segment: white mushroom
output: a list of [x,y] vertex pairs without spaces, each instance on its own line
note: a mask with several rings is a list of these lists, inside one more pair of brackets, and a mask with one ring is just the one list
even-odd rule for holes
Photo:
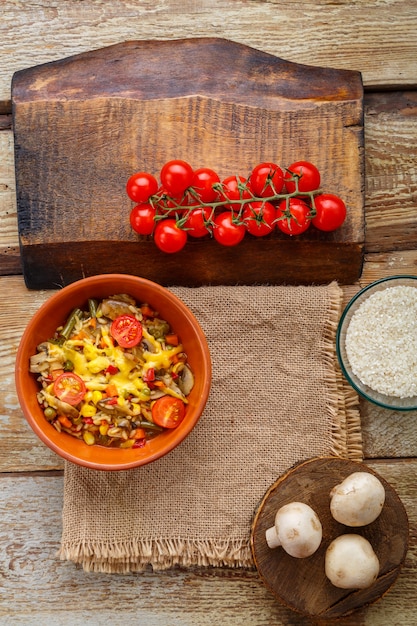
[[343,482],[333,488],[330,494],[331,499],[330,504],[331,513],[335,520],[348,526],[355,527],[363,526],[372,523],[379,515],[383,507],[385,500],[385,490],[382,484],[378,478],[372,474],[367,472],[354,472],[347,477]]
[[327,549],[325,557],[325,572],[327,577],[334,586],[344,589],[362,589],[371,586],[377,578],[380,566],[379,561],[369,541],[357,534],[346,534],[338,537],[332,541]]
[[290,555],[297,558],[302,558],[310,556],[318,549],[322,539],[322,525],[317,515],[313,509],[305,503],[297,502],[292,502],[281,507],[276,513],[274,526],[266,530],[266,540],[269,547],[274,548],[281,546]]

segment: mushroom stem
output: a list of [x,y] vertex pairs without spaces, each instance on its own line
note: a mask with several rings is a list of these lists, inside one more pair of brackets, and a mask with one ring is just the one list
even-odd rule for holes
[[269,548],[273,549],[280,546],[281,544],[276,528],[273,526],[265,531],[265,535],[267,544]]

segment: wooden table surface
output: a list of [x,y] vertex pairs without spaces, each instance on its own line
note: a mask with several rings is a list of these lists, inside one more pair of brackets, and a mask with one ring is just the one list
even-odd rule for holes
[[[243,43],[293,62],[362,71],[365,89],[366,253],[363,273],[357,284],[343,286],[346,301],[361,287],[376,279],[400,273],[417,274],[417,3],[412,0],[357,0],[282,2],[275,0],[157,0],[106,2],[99,0],[36,1],[4,0],[1,4],[0,35],[0,409],[0,521],[0,625],[142,624],[148,626],[199,626],[220,622],[233,625],[304,625],[312,622],[278,605],[254,572],[222,569],[181,570],[125,576],[88,574],[55,557],[60,542],[63,489],[63,462],[36,439],[24,421],[15,392],[13,375],[15,352],[27,320],[49,295],[46,291],[27,291],[21,273],[17,226],[10,86],[13,71],[130,39],[166,39],[215,36]],[[416,625],[417,571],[417,417],[416,413],[395,413],[361,402],[365,461],[395,487],[406,508],[410,524],[410,546],[405,565],[395,585],[381,601],[339,622],[350,625]]]

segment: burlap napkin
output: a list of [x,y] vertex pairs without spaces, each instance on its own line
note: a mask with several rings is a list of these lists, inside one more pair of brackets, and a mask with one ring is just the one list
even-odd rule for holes
[[206,334],[211,352],[213,368],[212,390],[204,414],[190,436],[168,456],[144,467],[119,473],[94,471],[67,463],[65,469],[63,529],[60,557],[79,563],[88,571],[115,572],[138,571],[149,565],[158,570],[176,565],[252,566],[249,542],[251,519],[261,498],[272,483],[286,470],[297,462],[311,457],[331,454],[361,459],[360,423],[356,396],[345,382],[336,364],[335,333],[341,307],[342,291],[335,282],[327,286],[303,287],[262,286],[182,288],[171,288],[193,311]]

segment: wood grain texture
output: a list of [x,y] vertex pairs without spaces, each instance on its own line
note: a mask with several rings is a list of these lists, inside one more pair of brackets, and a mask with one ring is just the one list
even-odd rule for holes
[[[365,190],[366,250],[370,252],[397,251],[417,248],[417,235],[415,215],[417,204],[416,134],[417,92],[405,92],[365,94]],[[15,274],[22,272],[19,250],[15,186],[13,138],[11,129],[0,132],[1,159],[0,163],[0,275]],[[391,263],[402,265],[401,254],[392,253]]]
[[[355,0],[288,2],[277,0],[122,0],[116,3],[94,0],[42,1],[4,0],[1,4],[0,35],[0,273],[2,300],[0,307],[0,443],[0,580],[0,624],[22,626],[81,626],[88,625],[207,626],[217,622],[233,626],[308,626],[313,622],[279,605],[253,572],[206,569],[122,576],[87,574],[55,557],[60,541],[63,488],[62,472],[44,470],[62,468],[60,459],[39,442],[26,425],[18,405],[13,380],[14,355],[27,318],[48,297],[48,292],[27,292],[21,274],[17,225],[11,109],[11,82],[14,71],[127,40],[166,40],[206,36],[224,37],[293,62],[361,71],[366,89],[379,91],[365,94],[366,220],[366,252],[362,277],[355,283],[344,287],[345,302],[369,281],[397,273],[417,273],[416,192],[417,185],[416,152],[417,69],[416,65],[417,5],[411,0]],[[409,513],[410,546],[402,572],[390,592],[377,603],[337,622],[341,626],[415,626],[417,586],[417,464],[415,457],[417,446],[416,415],[381,412],[365,402],[361,407],[365,455],[374,460],[368,465],[383,475],[397,491]],[[399,91],[380,93],[387,88]]]
[[[60,542],[63,483],[62,475],[51,472],[41,475],[0,475],[0,514],[2,521],[0,529],[0,561],[2,597],[0,604],[0,623],[21,626],[37,626],[42,623],[58,626],[101,626],[108,622],[116,625],[177,626],[207,626],[218,622],[230,626],[240,625],[263,626],[310,626],[312,621],[281,606],[264,586],[256,572],[250,571],[209,568],[123,575],[88,574],[70,563],[59,561],[56,555]],[[376,626],[382,624],[415,626],[415,600],[417,573],[417,519],[415,507],[417,496],[417,461],[381,461],[369,464],[395,488],[408,513],[410,526],[410,546],[404,567],[392,589],[382,600],[338,622],[342,626]]]
[[[29,289],[49,288],[95,274],[116,271],[137,274],[165,285],[248,284],[264,282],[272,284],[327,283],[335,279],[346,285],[358,279],[362,269],[364,233],[363,194],[363,93],[360,73],[300,66],[223,39],[207,38],[171,41],[127,42],[15,73],[12,89],[18,216],[23,272]],[[173,158],[183,158],[195,167],[208,166],[216,171],[222,180],[235,172],[247,177],[257,162],[274,161],[285,167],[302,158],[314,162],[321,172],[322,189],[343,197],[349,213],[343,227],[328,234],[311,227],[300,237],[291,238],[279,231],[262,240],[249,234],[237,248],[220,246],[210,238],[189,241],[182,252],[170,255],[160,252],[151,240],[139,238],[131,230],[128,218],[132,204],[125,192],[125,182],[137,170],[146,170],[157,176],[165,162]]]
[[293,2],[276,0],[235,0],[228,2],[221,0],[124,0],[114,3],[91,0],[48,3],[39,0],[28,3],[23,0],[3,0],[2,5],[2,19],[0,23],[0,39],[2,46],[0,69],[0,101],[10,101],[10,81],[15,70],[66,57],[70,55],[132,39],[165,39],[218,36],[249,45],[292,62],[362,71],[365,85],[375,87],[415,86],[417,81],[415,59],[415,45],[417,30],[417,8],[415,3],[398,0],[381,0],[377,2],[340,0],[336,3],[329,0],[310,0]]
[[[255,514],[251,530],[251,547],[257,569],[264,583],[281,603],[313,619],[336,620],[376,601],[384,595],[395,582],[402,568],[408,547],[408,536],[409,532],[407,514],[396,492],[380,475],[375,474],[383,484],[385,491],[385,502],[379,517],[367,526],[350,529],[334,520],[330,512],[329,495],[333,488],[354,472],[372,471],[363,464],[342,459],[330,458],[318,458],[307,460],[290,469],[273,484],[265,495]],[[330,543],[339,536],[351,532],[366,538],[372,546],[378,558],[380,566],[378,577],[369,588],[358,590],[339,589],[330,583],[325,574],[325,555]],[[266,544],[265,533],[274,523],[276,513],[283,506],[292,502],[302,502],[310,506],[317,514],[322,525],[323,538],[316,552],[308,558],[294,559],[281,548],[272,549]],[[311,583],[305,588],[307,579]]]
[[[0,377],[3,382],[0,394],[0,418],[2,425],[2,436],[7,445],[0,446],[0,472],[17,471],[31,471],[63,468],[62,460],[42,444],[27,425],[18,402],[14,382],[14,362],[19,341],[28,320],[53,291],[30,291],[25,286],[22,276],[0,277],[0,288],[3,300],[0,309]],[[366,458],[378,458],[391,457],[404,458],[414,456],[417,445],[416,415],[412,412],[406,415],[381,409],[363,401],[361,405],[361,413],[363,422],[364,452]],[[390,257],[385,257],[385,264],[381,259],[377,270],[372,266],[372,280],[396,273]],[[404,273],[410,273],[410,269],[417,264],[417,250],[406,255],[409,263],[398,269]],[[344,288],[344,299],[346,303],[361,286],[356,284]],[[363,285],[370,283],[368,268],[372,261],[365,262]]]

